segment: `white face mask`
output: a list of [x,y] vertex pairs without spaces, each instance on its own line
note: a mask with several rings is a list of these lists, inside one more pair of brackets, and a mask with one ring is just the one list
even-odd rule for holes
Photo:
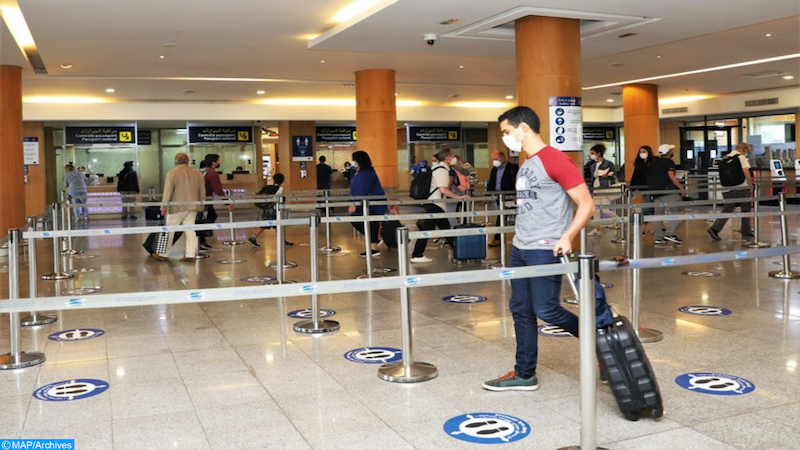
[[438,166],[440,164],[437,162],[432,162],[431,167],[433,168]]
[[594,154],[590,154],[589,157],[592,161],[596,161],[597,159],[597,155]]
[[511,134],[507,134],[502,137],[503,142],[511,151],[518,152],[522,150],[522,140],[517,141],[512,132]]
[[458,158],[456,157],[452,157],[451,159],[450,166],[458,164]]
[[641,153],[639,154],[639,158],[640,158],[644,160],[646,160],[648,156],[648,154],[646,153]]
[[493,160],[493,166],[497,168],[501,167],[502,163],[498,160]]
[[358,165],[354,160],[351,165],[352,167],[357,168],[358,166]]

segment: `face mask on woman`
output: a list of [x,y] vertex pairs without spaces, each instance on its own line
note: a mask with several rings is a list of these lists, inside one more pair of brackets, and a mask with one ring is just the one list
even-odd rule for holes
[[644,159],[642,160],[646,160],[648,156],[648,154],[646,153],[639,153],[639,158]]
[[589,156],[592,161],[596,161],[597,159],[597,155],[593,154],[590,154]]

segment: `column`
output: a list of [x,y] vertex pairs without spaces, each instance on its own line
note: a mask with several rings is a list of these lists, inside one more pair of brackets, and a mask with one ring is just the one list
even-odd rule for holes
[[[648,84],[632,84],[623,86],[623,104],[625,147],[626,178],[629,182],[633,172],[634,163],[638,155],[638,149],[645,144],[653,148],[654,156],[658,157],[657,149],[660,144],[659,137],[658,89],[656,85]],[[677,148],[681,144],[677,142],[668,142],[676,145],[676,154],[681,154]]]
[[312,155],[312,160],[305,162],[307,177],[301,178],[301,161],[292,161],[292,138],[299,136],[311,136],[312,142],[312,148],[315,148],[315,122],[311,121],[280,121],[279,125],[278,158],[280,163],[276,165],[278,172],[283,174],[285,178],[284,187],[286,191],[299,190],[316,190],[316,157]]
[[9,228],[20,227],[25,224],[25,203],[23,146],[21,67],[11,66],[2,65],[0,69],[0,156],[3,162],[4,169],[3,174],[0,178],[0,211],[0,236],[5,236]]
[[357,148],[369,154],[382,185],[386,187],[398,187],[397,134],[397,121],[395,97],[395,72],[387,69],[373,69],[355,72],[356,88],[356,110]]
[[[516,73],[517,93],[519,105],[531,107],[541,119],[540,134],[545,143],[550,143],[549,116],[549,98],[558,96],[581,97],[581,65],[580,20],[549,17],[528,16],[516,21],[515,29],[516,49]],[[572,159],[582,167],[583,161],[582,151],[567,152]]]

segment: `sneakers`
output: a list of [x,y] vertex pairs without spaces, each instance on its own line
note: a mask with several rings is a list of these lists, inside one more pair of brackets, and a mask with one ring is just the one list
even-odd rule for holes
[[538,381],[535,375],[529,378],[518,377],[513,370],[495,379],[484,382],[482,385],[484,389],[492,391],[505,391],[510,390],[533,391],[538,389]]
[[259,243],[257,241],[257,237],[255,236],[250,236],[247,240],[248,243],[255,248],[259,248],[261,247]]
[[712,239],[717,240],[721,240],[721,237],[719,235],[718,231],[714,230],[713,228],[709,228],[708,230],[707,228],[707,232]]
[[664,244],[667,242],[663,239],[655,239],[654,242],[654,244],[659,245]]
[[213,247],[206,243],[199,243],[198,246],[199,249],[203,251],[207,251],[213,249]]
[[675,235],[667,235],[663,237],[666,240],[672,242],[676,244],[681,244],[684,242]]
[[410,262],[413,263],[429,263],[433,261],[432,259],[427,257],[423,255],[424,256],[414,257],[410,258]]
[[[376,257],[380,256],[380,254],[379,250],[371,250],[371,255],[372,257]],[[361,252],[360,255],[360,257],[366,257],[366,252]]]

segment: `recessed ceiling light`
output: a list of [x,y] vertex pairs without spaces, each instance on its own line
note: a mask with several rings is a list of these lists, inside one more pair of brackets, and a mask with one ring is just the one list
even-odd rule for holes
[[790,80],[794,79],[794,76],[792,75],[786,75],[782,77],[785,80]]
[[605,101],[612,104],[615,100],[611,98],[609,98]]
[[164,55],[160,55],[159,58],[160,59],[165,59],[165,56]]
[[107,88],[105,91],[105,92],[110,93],[114,93],[115,91],[115,89],[113,88]]
[[259,90],[255,93],[257,93],[257,95],[263,95],[267,92],[263,90]]
[[320,63],[324,64],[326,61],[325,60],[321,60]]
[[507,99],[509,99],[509,100],[514,98],[514,96],[512,95],[508,95],[504,97]]
[[464,67],[465,66],[461,65],[460,64],[459,69],[464,69]]
[[66,64],[62,64],[59,66],[63,69],[70,69],[74,66],[72,64],[64,63]]
[[767,37],[772,37],[772,34],[771,33],[767,33],[766,36]]
[[656,57],[657,59],[661,59],[661,55],[657,55]]
[[397,93],[396,93],[394,94],[396,98],[399,94]]

